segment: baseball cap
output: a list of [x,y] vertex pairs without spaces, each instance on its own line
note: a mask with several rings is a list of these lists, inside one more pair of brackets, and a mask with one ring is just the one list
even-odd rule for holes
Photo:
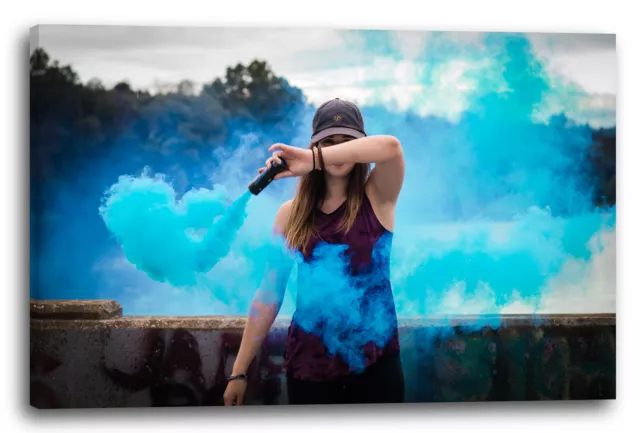
[[350,102],[335,98],[324,103],[317,109],[312,122],[312,131],[311,143],[315,143],[327,137],[338,134],[361,138],[366,136],[363,117],[358,107],[354,104]]

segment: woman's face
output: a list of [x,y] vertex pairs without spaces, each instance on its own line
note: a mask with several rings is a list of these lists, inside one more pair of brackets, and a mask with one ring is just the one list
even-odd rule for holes
[[[330,175],[334,177],[345,177],[349,175],[353,169],[356,163],[345,163],[347,164],[329,165],[325,165],[325,171]],[[333,135],[321,140],[318,144],[318,146],[324,149],[324,148],[355,139],[349,136],[343,135]]]

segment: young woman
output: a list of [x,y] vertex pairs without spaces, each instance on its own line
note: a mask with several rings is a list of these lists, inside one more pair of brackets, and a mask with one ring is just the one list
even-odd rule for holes
[[[285,351],[288,399],[291,404],[369,403],[402,402],[404,397],[404,379],[400,360],[397,321],[389,277],[389,249],[384,249],[373,265],[374,248],[383,236],[391,238],[394,229],[395,209],[404,178],[404,157],[400,142],[393,136],[366,136],[361,111],[353,104],[336,98],[319,106],[313,120],[313,132],[309,150],[277,143],[268,150],[272,153],[260,173],[282,158],[289,168],[275,177],[301,177],[296,197],[282,205],[275,218],[274,232],[284,238],[288,247],[301,253],[307,261],[320,242],[347,246],[348,255],[354,275],[363,269],[375,267],[378,278],[372,278],[366,293],[375,293],[376,298],[389,313],[390,336],[381,347],[371,341],[362,345],[366,369],[354,371],[341,356],[330,353],[319,334],[306,332],[299,324],[299,307],[289,328]],[[242,405],[247,382],[246,371],[279,312],[288,278],[289,268],[266,280],[275,296],[267,301],[259,296],[254,299],[241,344],[224,396],[225,405]],[[322,281],[310,282],[314,290],[322,290]],[[371,162],[376,168],[370,170]]]

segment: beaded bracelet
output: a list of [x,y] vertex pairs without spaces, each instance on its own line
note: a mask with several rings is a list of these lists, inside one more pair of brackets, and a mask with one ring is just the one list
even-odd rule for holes
[[233,375],[229,376],[228,381],[231,381],[239,379],[244,380],[248,380],[248,376],[245,374],[242,374],[238,375]]

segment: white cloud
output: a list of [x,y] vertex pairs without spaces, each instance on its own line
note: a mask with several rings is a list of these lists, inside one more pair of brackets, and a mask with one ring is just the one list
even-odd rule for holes
[[416,58],[425,48],[431,36],[431,32],[411,31],[398,31],[392,33],[392,39],[405,59],[412,60]]
[[226,68],[240,62],[247,63],[255,59],[266,60],[280,76],[302,71],[312,71],[320,65],[326,66],[332,62],[331,57],[315,58],[315,62],[300,61],[299,57],[315,52],[334,52],[337,56],[344,47],[340,31],[329,29],[280,29],[164,27],[78,26],[39,26],[39,45],[47,50],[52,58],[59,60],[64,64],[70,63],[79,73],[83,82],[96,77],[109,87],[124,79],[139,88],[152,86],[155,81],[175,81],[190,79],[199,83],[212,81],[216,77],[224,75]]
[[[558,275],[550,281],[540,301],[541,308],[536,312],[543,314],[566,314],[579,313],[583,314],[596,313],[616,313],[616,231],[598,233],[591,242],[594,247],[597,241],[602,242],[603,247],[601,251],[594,254],[589,261],[574,259],[569,260]],[[521,301],[517,301],[504,308],[501,312],[507,314],[529,313],[533,312],[533,306]]]
[[543,60],[548,73],[558,78],[573,82],[589,93],[602,93],[617,94],[617,57],[614,35],[583,34],[528,34],[534,53]]
[[318,87],[305,90],[305,93],[310,101],[316,104],[319,104],[323,102],[337,97],[342,99],[349,100],[359,105],[363,105],[372,99],[374,92],[372,89],[368,89],[352,86],[339,86],[335,87]]

